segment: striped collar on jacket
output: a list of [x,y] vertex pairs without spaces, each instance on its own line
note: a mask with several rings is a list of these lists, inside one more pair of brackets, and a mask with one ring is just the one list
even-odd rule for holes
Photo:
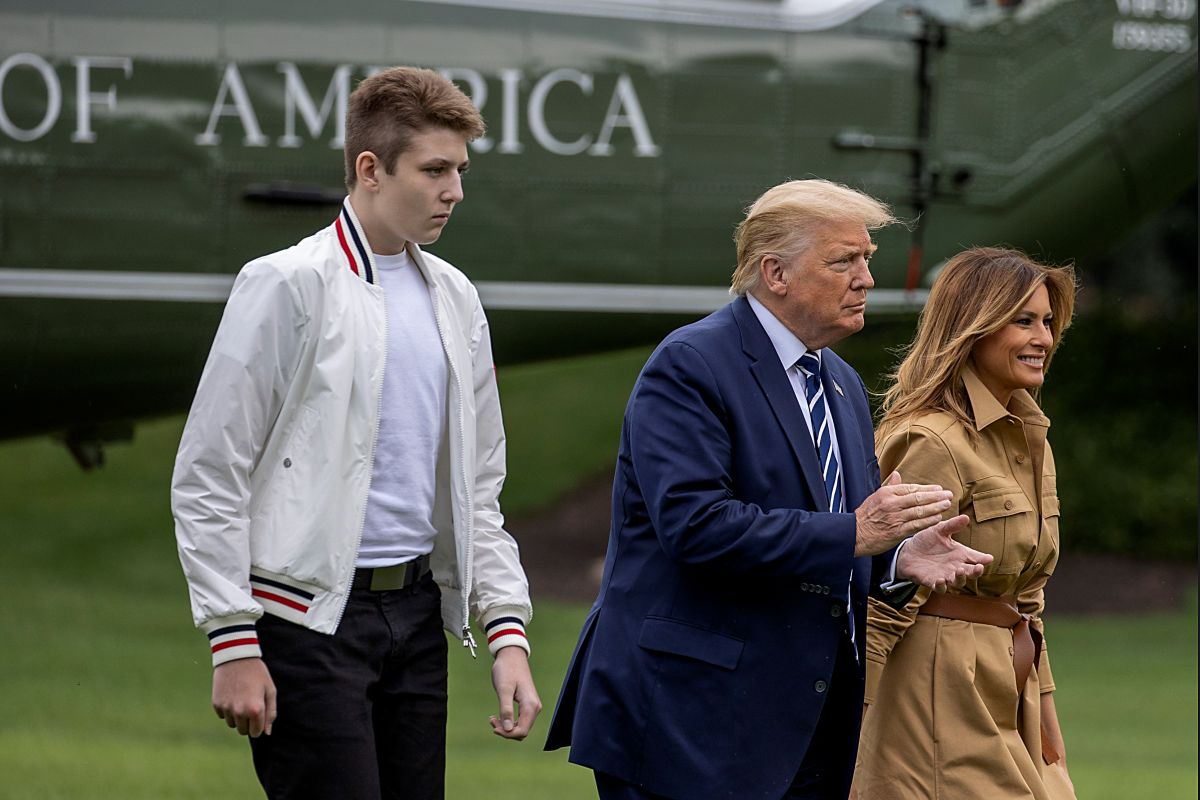
[[375,267],[365,234],[347,196],[343,201],[341,211],[332,226],[341,249],[352,272],[360,277],[368,283],[373,285],[377,284]]

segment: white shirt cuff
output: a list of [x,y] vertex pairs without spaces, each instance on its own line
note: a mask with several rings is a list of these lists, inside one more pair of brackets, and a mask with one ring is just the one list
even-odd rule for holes
[[913,583],[906,579],[897,581],[896,574],[897,563],[901,551],[910,539],[906,539],[897,546],[891,563],[880,586],[881,590],[888,595],[893,595],[911,588]]

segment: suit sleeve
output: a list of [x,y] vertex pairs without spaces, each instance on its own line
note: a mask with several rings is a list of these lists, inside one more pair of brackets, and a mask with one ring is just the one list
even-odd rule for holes
[[727,406],[720,396],[723,388],[739,392],[743,387],[721,387],[702,355],[685,342],[667,342],[651,357],[635,387],[626,418],[627,445],[633,469],[652,524],[665,554],[679,564],[717,568],[726,572],[802,578],[830,586],[837,597],[845,601],[855,541],[854,515],[811,512],[797,509],[766,509],[738,498]]
[[[936,484],[954,493],[950,507],[945,514],[947,518],[961,512],[964,490],[952,457],[941,437],[921,426],[906,426],[890,435],[879,447],[878,454],[881,473],[886,475],[897,470],[905,483]],[[872,702],[884,666],[891,651],[913,623],[920,608],[932,591],[922,585],[903,607],[897,608],[875,598],[870,598],[868,634],[866,646],[867,662],[866,702]]]

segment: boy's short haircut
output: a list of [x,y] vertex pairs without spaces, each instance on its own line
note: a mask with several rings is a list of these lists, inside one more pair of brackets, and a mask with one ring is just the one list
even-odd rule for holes
[[486,128],[483,118],[469,98],[449,80],[435,71],[410,67],[395,67],[378,73],[363,80],[350,95],[347,106],[345,141],[345,183],[351,189],[356,183],[355,162],[363,151],[375,153],[389,175],[394,168],[396,160],[409,146],[413,134],[429,127],[445,128],[464,134],[470,142],[484,135]]

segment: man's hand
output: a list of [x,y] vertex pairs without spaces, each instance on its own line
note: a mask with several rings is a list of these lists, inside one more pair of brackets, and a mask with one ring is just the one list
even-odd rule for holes
[[267,668],[261,658],[247,658],[222,663],[214,669],[212,703],[215,712],[231,728],[236,728],[239,734],[257,737],[264,733],[269,735],[276,716],[276,690]]
[[953,534],[963,530],[970,520],[966,515],[958,515],[919,532],[908,541],[899,552],[896,563],[896,577],[900,580],[909,580],[928,587],[939,593],[945,592],[949,588],[961,588],[968,579],[979,577],[987,564],[994,560],[992,555],[971,549],[951,538]]
[[528,735],[542,707],[529,669],[527,654],[520,646],[510,646],[499,649],[492,668],[492,679],[499,703],[499,716],[490,716],[489,721],[495,734],[507,739],[522,740]]
[[939,522],[942,512],[949,508],[953,494],[937,485],[903,484],[898,472],[893,471],[881,488],[866,498],[856,511],[856,535],[855,556],[874,555],[885,552],[907,537]]

